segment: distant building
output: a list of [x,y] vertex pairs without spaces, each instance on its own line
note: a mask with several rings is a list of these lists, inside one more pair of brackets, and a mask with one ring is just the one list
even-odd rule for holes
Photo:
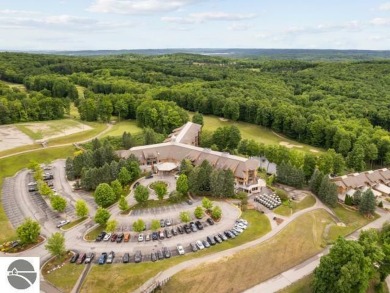
[[223,152],[214,151],[210,149],[198,147],[199,143],[199,137],[201,129],[201,125],[189,122],[179,128],[174,130],[172,134],[162,143],[158,144],[134,147],[128,150],[119,151],[117,155],[126,158],[132,154],[137,157],[141,165],[151,166],[155,166],[159,173],[165,174],[177,170],[180,164],[183,159],[189,159],[195,167],[199,165],[206,159],[214,168],[223,169],[230,169],[233,173],[235,177],[235,186],[237,191],[244,191],[248,193],[254,193],[259,192],[260,188],[264,183],[257,178],[257,170],[259,166],[259,161],[255,159],[249,159]]
[[358,189],[363,190],[369,188],[373,190],[375,195],[379,195],[390,196],[390,170],[386,168],[382,169],[374,170],[358,173],[354,173],[342,176],[332,178],[331,181],[337,185],[339,195],[340,194],[345,194],[351,190],[356,190]]

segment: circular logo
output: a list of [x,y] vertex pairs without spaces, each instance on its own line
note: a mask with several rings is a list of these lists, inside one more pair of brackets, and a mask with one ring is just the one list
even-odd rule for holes
[[37,278],[37,274],[34,270],[34,268],[31,263],[25,260],[17,260],[13,262],[12,262],[8,268],[8,280],[11,286],[12,286],[16,289],[26,289],[33,285]]

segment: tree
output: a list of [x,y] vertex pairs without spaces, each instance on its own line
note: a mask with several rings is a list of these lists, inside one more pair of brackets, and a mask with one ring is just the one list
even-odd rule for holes
[[79,217],[86,217],[88,215],[89,211],[89,210],[85,201],[83,200],[77,200],[75,205],[76,215]]
[[306,181],[308,181],[311,177],[315,170],[316,164],[316,157],[312,154],[305,154],[304,158],[303,169],[303,173],[304,171]]
[[113,190],[116,197],[116,199],[118,199],[122,196],[123,192],[123,189],[121,184],[118,179],[115,180],[111,182],[111,187]]
[[160,223],[159,221],[154,219],[154,220],[151,221],[151,230],[154,231],[158,231],[156,230],[160,229],[161,225],[160,227]]
[[320,261],[320,265],[314,270],[313,292],[323,293],[334,292],[366,292],[369,284],[370,275],[371,271],[369,258],[364,255],[364,251],[360,244],[354,241],[348,241],[343,238],[339,237],[331,249],[329,254],[322,257]]
[[146,187],[142,185],[138,185],[135,190],[134,195],[135,199],[138,203],[142,205],[142,204],[146,203],[149,198],[149,191]]
[[200,219],[204,216],[204,212],[202,207],[200,206],[199,206],[194,210],[194,214],[196,218]]
[[66,176],[68,180],[74,180],[75,178],[75,174],[73,164],[73,159],[69,157],[66,159],[65,168],[66,172]]
[[337,191],[337,187],[334,183],[329,180],[328,176],[324,176],[321,182],[321,184],[318,191],[318,196],[322,202],[323,201],[326,204],[332,207],[334,207],[337,205],[338,197]]
[[112,220],[108,220],[106,226],[105,230],[108,232],[113,232],[117,229],[118,223],[119,222],[113,219]]
[[202,207],[208,211],[212,211],[211,210],[213,206],[212,200],[211,202],[207,197],[203,197],[202,202]]
[[372,190],[371,189],[367,189],[367,190],[363,192],[361,197],[361,201],[359,205],[359,212],[364,215],[373,215],[375,211],[376,207],[376,202],[375,197]]
[[348,167],[352,168],[356,171],[360,171],[364,170],[365,166],[364,158],[365,158],[364,148],[359,144],[355,144],[355,145],[352,150],[348,155],[347,160]]
[[44,248],[50,252],[52,256],[60,257],[61,256],[66,252],[65,243],[65,238],[62,234],[62,233],[57,232],[53,234],[48,238],[47,243]]
[[106,209],[102,207],[99,207],[96,212],[94,219],[95,222],[101,225],[105,225],[106,224],[108,220],[111,216],[110,212]]
[[360,232],[359,238],[358,240],[359,244],[363,247],[364,253],[364,255],[370,259],[371,267],[371,272],[372,270],[371,276],[373,276],[373,273],[377,270],[376,266],[381,263],[385,256],[380,243],[380,236],[377,230],[375,229],[367,229],[369,230],[364,230]]
[[137,232],[141,232],[145,230],[146,226],[145,227],[145,222],[141,219],[136,220],[133,224],[133,230]]
[[187,194],[189,188],[188,185],[188,178],[185,174],[181,174],[178,178],[176,182],[176,190],[181,193],[185,195]]
[[154,185],[154,190],[159,200],[163,200],[164,197],[167,193],[167,185],[163,182],[156,182]]
[[63,197],[56,195],[52,196],[51,195],[50,202],[53,209],[59,212],[64,212],[67,204],[67,202]]
[[41,230],[39,223],[29,218],[27,218],[16,230],[17,235],[23,244],[27,244],[34,243],[36,242],[40,233],[40,228]]
[[317,169],[316,169],[312,175],[311,180],[310,178],[309,185],[310,189],[314,194],[318,194],[319,189],[321,185],[322,180],[324,176],[324,174]]
[[187,223],[191,221],[191,218],[189,212],[181,212],[180,215],[180,220],[185,223]]
[[213,219],[218,220],[222,217],[222,211],[220,207],[219,206],[215,206],[212,210],[211,215]]
[[106,183],[103,183],[99,184],[94,193],[95,201],[98,205],[102,207],[106,207],[114,203],[116,199],[116,196],[111,186]]
[[47,183],[42,180],[38,180],[37,183],[38,190],[40,194],[46,196],[50,198],[50,197],[54,195],[54,194],[53,190],[49,187]]
[[124,132],[122,136],[122,145],[124,149],[130,149],[134,144],[131,134],[132,133]]
[[360,204],[361,198],[361,191],[358,189],[354,192],[353,197],[353,204],[357,206],[361,205]]
[[344,203],[347,205],[352,206],[353,204],[353,197],[347,194],[346,193]]
[[192,122],[195,123],[199,124],[203,126],[204,125],[203,116],[201,113],[197,112],[193,115],[192,120]]
[[129,205],[125,197],[123,196],[121,196],[119,202],[119,209],[123,212],[127,211],[129,209]]
[[122,167],[119,172],[118,175],[118,179],[120,183],[124,186],[131,182],[132,178],[131,174],[130,173],[127,169],[126,167]]
[[181,161],[180,168],[180,174],[184,174],[185,176],[186,174],[187,178],[192,171],[194,167],[189,159],[184,159]]

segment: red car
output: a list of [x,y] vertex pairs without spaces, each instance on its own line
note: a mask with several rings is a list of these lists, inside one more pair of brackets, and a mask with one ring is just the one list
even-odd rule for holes
[[111,242],[115,242],[117,238],[118,235],[114,233],[115,234],[112,234],[111,238]]

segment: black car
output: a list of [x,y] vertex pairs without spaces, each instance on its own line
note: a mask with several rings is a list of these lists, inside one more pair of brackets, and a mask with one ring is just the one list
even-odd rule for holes
[[149,179],[153,178],[153,174],[149,173],[151,174],[148,174],[146,177],[145,175],[145,179]]
[[89,252],[91,253],[87,253],[87,255],[85,259],[85,264],[91,263],[95,255],[93,254],[95,253]]
[[159,260],[163,259],[164,258],[164,254],[162,250],[157,250],[157,256]]
[[196,252],[198,249],[197,245],[194,243],[190,243],[190,247],[192,251],[192,252]]
[[184,233],[184,229],[183,226],[178,226],[177,229],[180,234],[183,234]]
[[130,259],[130,257],[129,253],[125,253],[123,256],[122,261],[124,263],[129,263]]
[[141,251],[138,250],[138,252],[137,250],[134,256],[134,259],[135,263],[140,263],[142,260],[142,255]]
[[210,247],[210,243],[208,241],[204,240],[202,242],[205,248],[209,248]]
[[133,186],[134,189],[141,184],[138,182],[136,182]]
[[75,263],[79,257],[79,253],[75,253],[70,260],[70,263]]
[[186,200],[187,204],[192,205],[194,203],[189,199]]
[[123,238],[124,238],[124,234],[122,233],[121,233],[117,236],[116,241],[118,243],[122,242]]
[[152,232],[152,239],[153,241],[158,240],[159,236],[159,233],[157,232]]
[[222,243],[222,240],[219,236],[215,235],[214,238],[217,243]]
[[172,234],[169,229],[166,229],[165,232],[166,238],[171,238],[172,236]]
[[185,234],[186,233],[188,234],[191,233],[191,229],[189,225],[188,224],[184,225]]
[[165,227],[165,221],[166,220],[162,219],[160,221],[160,226],[161,228]]
[[97,242],[98,242],[102,241],[104,237],[106,234],[106,232],[101,232],[97,237],[95,240]]
[[231,232],[234,236],[238,236],[240,234],[238,232],[233,229],[228,231]]
[[169,249],[167,247],[163,247],[163,251],[165,258],[170,258],[171,257],[171,253]]
[[172,230],[171,231],[174,236],[178,235],[178,232],[176,228],[172,228]]
[[207,221],[209,225],[214,225],[214,221],[210,218],[208,218]]
[[219,238],[220,238],[224,241],[226,241],[228,239],[223,233],[219,233],[217,234]]
[[229,238],[233,238],[231,239],[235,238],[235,236],[232,232],[228,231],[225,231],[224,234]]
[[201,222],[199,220],[195,222],[196,225],[199,230],[203,230],[203,226]]
[[206,237],[208,243],[211,245],[215,245],[216,243],[213,237],[211,236],[212,237],[208,236],[207,235],[207,239]]
[[151,261],[153,262],[157,261],[157,256],[155,252],[152,252],[151,255]]

